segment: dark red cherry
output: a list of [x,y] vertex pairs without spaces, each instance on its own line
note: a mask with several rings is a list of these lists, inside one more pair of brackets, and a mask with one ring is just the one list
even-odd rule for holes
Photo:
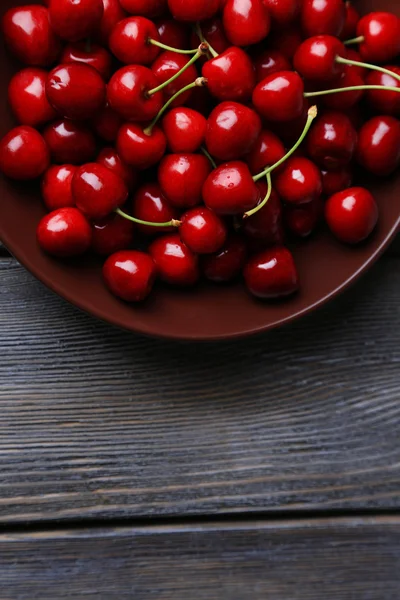
[[348,188],[352,185],[353,179],[353,175],[351,167],[348,165],[335,170],[321,170],[322,181],[323,195],[330,196],[340,191],[344,190]]
[[[151,70],[160,84],[166,82],[179,72],[190,60],[187,56],[170,51],[166,51],[159,55],[152,65]],[[197,71],[195,66],[191,64],[179,77],[169,84],[163,89],[163,93],[166,99],[168,99],[184,87],[195,81],[197,77]],[[171,106],[175,107],[186,103],[192,94],[192,90],[188,90],[175,99]]]
[[312,201],[320,196],[322,191],[322,184],[320,171],[312,161],[302,157],[292,157],[286,161],[283,168],[278,174],[275,179],[274,185],[281,199],[288,203],[297,205],[306,203]]
[[267,76],[277,72],[291,70],[291,64],[284,54],[274,49],[266,49],[255,57],[254,65],[255,64],[257,82],[261,81]]
[[124,181],[130,192],[135,188],[138,178],[138,173],[132,168],[125,163],[122,160],[115,149],[110,147],[111,148],[104,148],[99,154],[96,161],[99,164],[104,166],[113,172]]
[[337,56],[346,57],[346,50],[344,45],[335,37],[328,35],[319,35],[306,39],[299,47],[294,56],[294,66],[301,76],[311,81],[320,82],[330,81],[340,76],[344,70],[344,66],[336,61]]
[[[284,240],[283,217],[282,205],[278,195],[273,189],[272,191],[269,200],[257,213],[245,219],[243,229],[245,236],[259,247],[265,247],[273,245],[282,245]],[[260,193],[260,202],[264,199],[267,193],[267,185],[263,180],[257,183]]]
[[310,157],[316,164],[325,169],[335,169],[345,166],[352,160],[357,144],[357,133],[350,120],[344,113],[335,111],[327,111],[317,117],[307,137],[307,150]]
[[361,242],[367,238],[372,232],[376,225],[378,220],[378,208],[374,198],[369,191],[361,187],[353,187],[337,193],[329,198],[325,206],[325,219],[331,231],[340,241],[351,244],[356,244]]
[[299,279],[293,257],[288,249],[282,246],[278,246],[266,250],[250,258],[244,269],[244,276],[247,287],[251,294],[261,299],[274,299],[284,297],[291,295],[297,291],[299,287]]
[[134,123],[126,123],[120,129],[117,138],[117,150],[123,161],[127,164],[141,170],[146,169],[158,163],[165,154],[166,146],[167,142],[164,133],[160,128],[156,126],[152,128],[151,133],[145,132],[142,126]]
[[149,249],[151,255],[156,265],[158,275],[162,281],[171,284],[181,286],[190,286],[197,282],[199,277],[198,258],[181,240],[178,234],[170,234],[158,238],[152,243]]
[[77,169],[72,180],[72,192],[77,207],[90,219],[96,220],[104,218],[123,205],[127,199],[128,195],[128,189],[124,181],[107,167],[96,163],[89,163]]
[[268,37],[269,46],[282,54],[291,62],[297,49],[303,41],[303,36],[297,24],[295,25],[291,25],[281,31],[281,29],[273,30]]
[[[399,92],[380,90],[368,90],[366,93],[367,98],[370,105],[376,112],[383,114],[395,116],[400,116],[400,89]],[[400,84],[400,80],[387,74],[371,71],[368,75],[365,83],[368,85],[376,85],[400,88]],[[400,67],[396,66],[386,66],[385,68],[400,76]]]
[[58,120],[51,123],[44,129],[43,136],[49,148],[52,161],[58,164],[71,164],[78,165],[87,162],[93,158],[96,152],[96,142],[93,134],[87,126],[83,124],[71,121],[67,120]]
[[286,229],[297,237],[303,238],[307,238],[315,231],[321,220],[323,213],[323,202],[320,197],[304,205],[298,206],[294,206],[286,205],[284,213]]
[[260,199],[260,194],[258,189],[252,178],[250,171],[246,164],[240,161],[234,161],[224,164],[218,167],[209,175],[203,186],[203,198],[206,206],[215,212],[220,215],[233,215],[243,213],[255,207]]
[[167,10],[167,0],[119,0],[122,7],[124,9],[129,13],[135,15],[140,15],[151,18],[159,16],[164,14]]
[[204,207],[196,207],[186,212],[181,218],[182,224],[179,231],[182,240],[191,251],[197,254],[211,254],[219,251],[226,241],[227,233],[227,229],[225,224],[222,219],[209,209]]
[[51,26],[54,31],[60,38],[73,42],[83,40],[89,37],[98,30],[104,11],[104,6],[102,0],[49,0],[49,14]]
[[[323,102],[326,107],[339,111],[347,111],[355,106],[361,99],[364,94],[364,90],[356,89],[350,91],[331,94],[323,96]],[[339,80],[334,83],[330,83],[329,86],[334,85],[338,88],[344,88],[362,86],[365,84],[358,71],[353,68],[346,65],[343,74]]]
[[257,85],[253,93],[253,104],[261,116],[270,121],[285,121],[294,119],[302,114],[305,102],[303,81],[297,73],[290,71],[282,71],[268,76]]
[[364,61],[371,62],[384,63],[392,60],[400,54],[400,19],[397,15],[387,12],[372,12],[361,18],[357,26],[357,37],[361,36],[365,39],[359,45],[359,51]]
[[[225,34],[222,22],[220,18],[214,17],[214,18],[201,23],[201,30],[204,37],[211,46],[219,55],[229,48],[230,44]],[[201,41],[195,30],[191,37],[191,47],[195,48],[200,45]]]
[[216,283],[227,283],[239,277],[245,264],[247,253],[246,244],[244,240],[241,236],[232,233],[222,248],[217,253],[203,256],[201,264],[202,270],[207,279]]
[[72,193],[72,179],[75,173],[77,167],[72,165],[54,165],[49,167],[42,178],[41,187],[42,196],[47,209],[50,211],[71,206],[75,206],[75,202]]
[[[132,213],[135,218],[152,223],[167,223],[174,219],[178,219],[179,214],[176,209],[171,206],[167,201],[161,190],[160,186],[156,183],[147,183],[138,189],[134,197],[133,202]],[[175,231],[175,227],[156,227],[138,224],[136,227],[144,234],[152,236],[158,235],[163,232]]]
[[92,121],[92,125],[94,130],[98,136],[107,142],[114,142],[116,141],[119,130],[123,123],[122,117],[108,105],[106,105],[98,112]]
[[101,256],[109,256],[119,251],[129,249],[132,245],[134,233],[134,223],[117,214],[113,214],[102,220],[92,223],[92,243],[91,247],[94,252]]
[[263,0],[264,5],[266,6],[274,24],[281,27],[285,27],[295,21],[300,11],[300,0]]
[[273,165],[281,159],[285,154],[285,148],[281,140],[273,133],[267,130],[263,130],[257,140],[251,151],[246,155],[245,160],[249,167],[252,174],[258,174],[266,168]]
[[177,107],[168,112],[162,121],[162,126],[170,150],[174,153],[193,153],[197,151],[204,141],[207,124],[206,118],[199,112],[187,107]]
[[223,23],[226,35],[229,41],[236,46],[246,46],[260,42],[268,35],[271,26],[269,13],[266,7],[261,0],[226,0],[223,10]]
[[127,16],[120,3],[119,0],[102,0],[104,9],[103,13],[97,33],[96,39],[98,39],[99,43],[105,46],[108,45],[110,35],[116,24]]
[[109,45],[111,50],[118,60],[125,64],[136,64],[149,65],[153,63],[160,51],[158,47],[151,44],[149,40],[154,40],[159,41],[159,36],[158,31],[154,23],[146,18],[138,16],[134,16],[121,20],[114,28],[109,39]]
[[98,71],[104,80],[107,82],[111,74],[112,60],[110,53],[104,48],[96,44],[89,44],[86,42],[78,42],[74,44],[70,44],[65,47],[61,57],[61,63],[65,64],[72,63],[81,63],[91,67]]
[[360,19],[360,16],[357,10],[351,2],[347,1],[345,4],[345,22],[340,36],[342,40],[348,40],[355,37],[358,23]]
[[49,165],[50,159],[48,148],[42,135],[30,126],[18,126],[7,133],[0,141],[0,172],[13,179],[22,180],[28,180],[37,178],[45,172]]
[[37,240],[41,248],[50,255],[61,258],[65,258],[77,256],[84,254],[90,247],[92,234],[90,225],[85,216],[76,207],[66,207],[55,210],[43,217],[38,226],[37,231]]
[[165,196],[170,204],[178,208],[189,208],[195,206],[201,202],[203,185],[207,178],[211,170],[211,166],[209,160],[204,156],[200,154],[171,154],[164,157],[160,163],[158,171],[158,180],[161,188]]
[[157,87],[159,82],[151,70],[146,67],[140,65],[125,66],[114,73],[108,85],[107,93],[109,104],[115,111],[128,120],[134,120],[142,122],[146,122],[152,120],[159,112],[163,104],[163,96],[161,92],[158,92],[149,96],[148,92]]
[[207,86],[213,96],[220,100],[230,100],[242,102],[246,102],[250,99],[256,84],[256,78],[253,65],[249,57],[242,49],[235,47],[231,47],[217,57],[210,60],[205,63],[202,70],[202,74],[207,80]]
[[361,128],[358,133],[357,158],[360,165],[367,169],[375,175],[386,176],[394,172],[400,164],[400,121],[390,116],[377,116],[366,122]]
[[192,1],[184,0],[168,0],[168,7],[173,17],[179,21],[187,21],[191,22],[202,21],[212,18],[216,14],[220,7],[220,0],[190,0]]
[[157,21],[156,25],[158,32],[160,42],[168,46],[179,49],[189,49],[189,43],[190,33],[185,25],[170,18],[165,18]]
[[343,0],[303,0],[301,11],[301,23],[304,34],[308,37],[327,34],[338,37],[341,33],[345,24],[346,14],[346,9]]
[[[346,53],[344,57],[348,59],[353,61],[362,62],[363,60],[359,52],[352,47],[345,47]],[[355,70],[360,77],[364,80],[369,71],[367,68],[354,65],[346,65],[345,71],[347,69]]]
[[156,268],[154,262],[150,256],[143,252],[132,250],[123,250],[111,255],[104,264],[103,271],[103,275],[104,281],[108,289],[118,298],[128,302],[142,302],[148,297],[152,290],[156,277]]
[[282,122],[276,122],[270,121],[267,125],[272,131],[276,133],[286,146],[290,147],[298,140],[304,129],[308,119],[308,113],[310,106],[308,101],[306,99],[302,112],[298,117]]
[[41,69],[30,67],[17,72],[10,81],[8,89],[8,100],[14,115],[20,124],[36,127],[40,126],[56,117],[56,113],[49,103],[46,95],[45,88],[47,77],[47,72]]

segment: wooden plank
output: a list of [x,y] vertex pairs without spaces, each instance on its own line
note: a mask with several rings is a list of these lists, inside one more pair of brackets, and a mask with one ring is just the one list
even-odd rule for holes
[[400,589],[400,518],[376,518],[372,519],[323,520],[317,521],[236,523],[229,525],[205,525],[178,527],[104,529],[0,536],[0,582],[3,600],[52,600],[94,598],[102,600],[118,600],[126,598],[168,600],[241,600],[249,598],[253,600],[319,600],[323,598],[346,600],[398,600]]
[[319,511],[364,508],[387,509],[400,507],[399,384],[400,344],[400,262],[396,259],[384,259],[356,286],[337,301],[294,325],[254,339],[216,344],[183,344],[147,339],[114,329],[84,315],[45,289],[11,259],[0,261],[0,345],[2,352],[0,367],[0,522],[6,523],[58,519],[115,518],[270,511]]

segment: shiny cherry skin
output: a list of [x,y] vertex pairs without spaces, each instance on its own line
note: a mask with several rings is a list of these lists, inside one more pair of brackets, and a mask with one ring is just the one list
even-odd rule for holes
[[[156,183],[146,183],[138,189],[134,196],[132,208],[132,213],[135,218],[152,223],[167,223],[174,219],[178,219],[179,215],[176,209],[169,204],[161,190],[160,186]],[[161,233],[175,231],[175,227],[155,227],[139,224],[135,226],[144,234],[150,236],[155,236]]]
[[243,102],[250,100],[256,83],[256,79],[254,67],[250,58],[241,48],[235,47],[230,47],[217,57],[210,60],[205,63],[202,70],[202,74],[207,80],[207,86],[212,95],[221,101],[228,100]]
[[101,45],[106,46],[108,45],[110,35],[116,24],[127,16],[120,3],[119,0],[103,0],[103,13],[98,30],[97,29],[96,39]]
[[75,63],[81,63],[90,66],[100,73],[101,77],[106,81],[110,78],[112,65],[112,59],[110,53],[104,48],[96,44],[91,44],[89,45],[85,42],[78,42],[74,44],[70,44],[65,47],[60,59],[62,64]]
[[92,125],[95,132],[98,136],[107,142],[115,142],[119,131],[124,121],[121,116],[108,105],[106,105],[96,114],[92,121]]
[[108,85],[107,94],[108,101],[111,107],[125,119],[143,122],[151,121],[159,112],[163,104],[163,95],[160,91],[148,97],[147,93],[158,86],[159,82],[150,69],[141,65],[132,65],[123,67],[114,73]]
[[193,153],[197,151],[204,142],[207,123],[206,118],[199,112],[187,107],[178,107],[170,110],[162,120],[162,127],[167,140],[169,149],[174,153]]
[[201,265],[202,270],[206,278],[211,281],[217,283],[228,283],[239,277],[246,261],[247,253],[246,243],[242,237],[236,234],[231,234],[222,248],[217,253],[209,255],[202,256]]
[[[339,111],[347,111],[356,105],[361,99],[364,94],[364,90],[354,90],[323,96],[323,104],[327,107]],[[360,74],[360,72],[353,68],[346,65],[343,73],[340,79],[334,83],[332,81],[328,87],[334,85],[338,88],[345,88],[355,86],[363,86],[365,83]]]
[[357,26],[360,19],[360,15],[350,0],[345,3],[345,20],[343,28],[340,36],[342,40],[347,40],[356,37]]
[[[170,51],[164,51],[153,63],[151,69],[157,80],[161,83],[166,82],[183,68],[190,60],[187,56]],[[196,80],[198,74],[195,66],[191,64],[179,77],[169,84],[162,90],[166,100],[184,87]],[[188,90],[175,99],[171,106],[173,107],[180,106],[186,103],[192,94],[192,90]]]
[[[284,240],[283,217],[282,205],[279,196],[273,189],[269,200],[258,212],[244,220],[243,231],[246,237],[258,246],[263,248],[273,245],[282,245]],[[260,191],[260,201],[265,198],[267,191],[267,184],[263,181],[259,181],[257,185]]]
[[246,0],[244,3],[243,0],[226,0],[223,10],[223,24],[227,38],[234,45],[243,47],[257,43],[261,41],[268,35],[271,25],[269,13],[266,7],[261,0]]
[[47,97],[50,103],[60,115],[66,118],[74,120],[83,120],[89,118],[104,106],[106,97],[106,88],[103,80],[98,71],[91,67],[80,63],[72,63],[58,66],[50,72],[46,84],[46,91]]
[[281,27],[286,27],[295,21],[299,14],[300,10],[300,0],[263,0],[264,5],[266,6],[274,25]]
[[66,207],[55,210],[43,217],[39,223],[37,230],[37,240],[41,248],[50,255],[60,258],[66,258],[78,256],[84,254],[90,247],[92,235],[90,224],[84,215],[76,207]]
[[261,119],[253,109],[235,102],[222,102],[212,111],[208,119],[205,140],[208,152],[214,157],[222,161],[227,161],[240,158],[252,150],[260,135],[262,127]]
[[327,169],[336,169],[349,164],[353,157],[357,144],[357,133],[350,120],[344,113],[335,111],[327,111],[317,117],[307,137],[307,150],[310,157],[318,166]]
[[150,246],[149,251],[156,265],[157,273],[161,280],[167,283],[178,286],[185,287],[194,285],[198,280],[200,275],[199,270],[198,258],[181,240],[179,234],[170,234],[157,238]]
[[129,249],[132,244],[134,236],[134,223],[124,218],[117,214],[113,214],[102,220],[92,223],[92,240],[91,249],[97,254],[101,256],[109,256],[119,251]]
[[109,46],[112,52],[121,63],[128,64],[137,64],[148,65],[152,64],[160,52],[159,48],[149,43],[150,38],[159,42],[159,36],[158,31],[154,23],[146,18],[138,16],[134,16],[121,20],[114,28],[109,39]]
[[257,55],[254,62],[256,71],[256,76],[257,82],[262,81],[267,76],[277,72],[291,70],[291,64],[285,55],[279,51],[274,49],[267,49]]
[[[378,113],[394,116],[400,116],[400,93],[382,90],[367,90],[366,95],[367,99],[371,107]],[[366,78],[366,84],[371,85],[389,86],[391,87],[400,88],[400,81],[397,79],[387,74],[371,71]],[[391,65],[385,67],[394,73],[400,76],[400,67]]]
[[299,289],[299,279],[293,257],[289,250],[282,246],[277,246],[266,250],[250,258],[245,267],[244,271],[244,275],[246,286],[250,293],[256,297],[262,299],[276,299],[292,295]]
[[282,71],[268,76],[257,85],[253,93],[253,103],[256,109],[261,116],[270,121],[286,121],[300,117],[304,109],[305,102],[304,95],[304,85],[301,78],[297,73],[290,71]]
[[317,0],[303,0],[301,11],[301,23],[304,34],[308,37],[327,34],[337,37],[340,36],[344,26],[346,17],[346,9],[343,0],[329,0],[329,2]]
[[200,0],[168,0],[168,6],[169,10],[175,19],[179,21],[186,21],[190,22],[203,21],[211,18],[216,14],[220,7],[220,0],[206,0],[208,1]]
[[329,198],[325,206],[325,218],[329,228],[336,237],[341,241],[350,244],[356,244],[361,242],[367,238],[373,232],[378,220],[378,208],[375,199],[369,191],[361,187],[353,187],[337,193]]
[[171,154],[165,156],[159,164],[158,173],[158,181],[163,192],[169,203],[173,206],[179,208],[189,208],[195,206],[201,202],[203,185],[211,171],[211,166],[209,160],[204,156],[200,154]]
[[104,10],[104,6],[102,0],[49,0],[49,16],[52,29],[60,38],[71,42],[75,42],[86,39],[96,32],[100,25]]
[[122,7],[126,11],[131,14],[144,16],[150,18],[160,16],[167,11],[167,0],[119,0]]
[[30,126],[21,125],[9,131],[0,141],[0,172],[10,178],[18,180],[29,180],[34,179],[40,176],[45,172],[49,165],[50,161],[49,151],[46,143],[42,135]]
[[323,194],[328,197],[340,191],[344,190],[352,186],[353,180],[353,174],[352,170],[350,166],[346,165],[346,166],[339,168],[335,170],[321,170]]
[[302,238],[307,238],[315,231],[321,220],[323,213],[323,203],[320,197],[304,205],[298,206],[285,205],[284,216],[286,229],[297,237]]
[[282,30],[279,28],[275,30],[273,29],[268,37],[269,47],[281,53],[291,62],[297,49],[303,41],[303,36],[297,24],[293,24]]
[[249,167],[252,174],[256,175],[268,167],[273,165],[281,159],[285,154],[285,149],[284,145],[277,135],[268,130],[263,130],[259,136],[251,151],[244,157]]
[[153,127],[151,133],[145,133],[144,129],[140,125],[133,123],[126,123],[120,129],[118,133],[116,146],[119,154],[124,162],[129,165],[141,170],[146,169],[156,164],[161,160],[165,153],[167,143],[166,138],[162,130],[158,126]]
[[81,123],[78,123],[67,120],[58,120],[47,125],[43,132],[43,136],[49,148],[51,156],[52,162],[59,164],[70,164],[79,165],[89,161],[93,158],[96,152],[96,142],[93,134],[87,126]]
[[321,82],[327,82],[337,78],[344,72],[344,66],[336,61],[337,56],[346,57],[346,50],[344,45],[335,37],[328,35],[319,35],[306,39],[299,47],[294,56],[294,66],[296,70],[301,76],[310,81]]
[[320,196],[322,191],[322,184],[320,171],[314,163],[306,158],[294,156],[287,160],[284,166],[276,177],[274,182],[275,188],[282,200],[288,203],[297,205],[306,203],[312,201]]
[[[205,39],[218,54],[220,54],[229,48],[230,44],[226,36],[221,19],[215,16],[214,18],[201,23],[201,30]],[[189,46],[194,48],[199,46],[201,42],[196,32],[194,31],[191,37],[191,45]]]
[[156,268],[154,262],[150,256],[143,252],[132,250],[123,250],[111,255],[106,261],[103,267],[103,276],[106,286],[111,292],[116,297],[127,302],[142,302],[148,297],[152,290],[156,277]]
[[227,235],[227,229],[224,221],[213,212],[207,208],[203,207],[196,207],[186,212],[181,218],[182,224],[179,230],[180,236],[182,240],[191,251],[197,254],[211,254],[220,250],[226,241]]
[[365,39],[359,45],[359,51],[363,60],[369,62],[384,63],[392,60],[400,54],[400,19],[397,15],[387,12],[372,12],[361,18],[357,26],[357,37],[361,36]]
[[8,100],[13,113],[19,123],[23,125],[28,125],[34,127],[38,127],[55,118],[56,113],[49,103],[46,95],[45,86],[47,78],[47,72],[39,68],[29,67],[18,72],[13,76],[9,84],[8,91]]
[[138,178],[138,173],[132,168],[122,161],[122,160],[115,149],[111,147],[105,148],[99,153],[96,162],[102,165],[109,169],[122,179],[125,183],[129,191],[132,192],[136,185]]
[[126,202],[128,195],[128,189],[124,181],[112,171],[103,165],[95,163],[89,163],[78,168],[74,175],[72,182],[72,192],[77,208],[83,212],[89,219],[94,220],[102,219],[110,214],[116,209],[120,207]]
[[204,184],[203,189],[203,198],[206,206],[215,212],[220,215],[234,215],[243,213],[255,207],[259,201],[260,195],[259,191],[252,178],[249,168],[244,162],[238,161],[234,161],[221,165],[211,172]]
[[75,201],[72,195],[72,179],[76,171],[77,167],[73,165],[51,165],[44,174],[41,184],[41,191],[44,202],[48,210],[51,211],[66,207],[75,206]]
[[47,8],[39,5],[28,5],[9,9],[2,18],[2,28],[6,45],[11,52],[22,62],[27,65],[38,66],[50,66],[57,58],[61,49],[61,44],[51,28],[49,20],[49,13]]
[[157,21],[156,25],[158,32],[160,42],[168,46],[179,49],[189,49],[189,33],[185,25],[170,18],[165,18]]
[[394,172],[400,164],[400,121],[390,116],[377,116],[366,122],[361,128],[358,133],[358,142],[356,154],[359,164],[375,175],[383,176],[387,176]]

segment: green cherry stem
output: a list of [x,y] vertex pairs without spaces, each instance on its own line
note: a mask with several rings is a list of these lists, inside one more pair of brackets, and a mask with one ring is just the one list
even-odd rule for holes
[[149,38],[148,43],[159,48],[179,54],[191,55],[196,53],[198,50],[197,48],[192,50],[187,50],[175,48],[162,43],[156,40],[150,39]]
[[211,164],[214,169],[218,168],[214,160],[207,150],[202,146],[200,149],[203,154],[207,157]]
[[369,69],[370,70],[378,71],[385,74],[389,75],[395,79],[400,80],[400,75],[399,75],[388,69],[373,64],[356,61],[337,56],[336,58],[336,62],[347,65],[356,66]]
[[161,91],[171,83],[177,79],[192,65],[204,54],[207,52],[208,47],[202,43],[199,47],[194,56],[176,73],[172,77],[155,88],[147,92],[147,96],[151,96]]
[[310,92],[304,93],[305,98],[321,96],[331,94],[351,91],[364,90],[383,90],[400,93],[400,88],[393,87],[389,86],[369,85],[364,85],[360,86],[353,86],[342,88],[338,88],[329,90],[325,90],[314,92]]
[[272,188],[271,173],[267,172],[266,176],[268,188],[267,194],[261,203],[251,210],[244,213],[243,218],[244,219],[250,217],[255,214],[263,208],[267,203],[270,197],[272,192]]
[[199,38],[202,43],[206,43],[208,46],[208,50],[209,52],[212,56],[214,58],[218,57],[219,55],[211,45],[206,40],[202,31],[200,23],[197,23],[195,27],[195,31]]
[[158,223],[145,221],[131,216],[126,213],[120,209],[116,209],[116,213],[123,218],[133,222],[137,224],[153,227],[178,227],[181,225],[181,221],[174,219],[168,222],[162,223]]
[[359,36],[354,38],[353,38],[343,42],[345,46],[351,45],[358,44],[362,43],[364,40],[364,36]]

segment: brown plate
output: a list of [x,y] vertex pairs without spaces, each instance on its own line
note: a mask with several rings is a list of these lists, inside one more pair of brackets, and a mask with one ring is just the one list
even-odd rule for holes
[[[205,340],[237,337],[264,331],[291,321],[310,312],[344,290],[372,265],[396,235],[400,224],[400,175],[388,180],[363,182],[376,196],[380,210],[379,226],[372,239],[366,244],[356,248],[348,248],[337,243],[328,232],[322,232],[308,241],[297,246],[294,250],[302,287],[300,293],[283,303],[261,303],[250,297],[241,284],[225,287],[203,284],[193,290],[183,291],[160,287],[148,302],[142,306],[131,306],[118,301],[103,286],[101,275],[101,264],[93,259],[61,262],[44,255],[36,243],[35,233],[36,227],[44,212],[37,185],[23,186],[0,177],[0,237],[16,258],[32,273],[52,290],[81,309],[114,325],[140,333],[177,339]],[[0,99],[0,136],[13,126],[13,120],[7,105],[7,83],[17,67],[1,46]],[[361,11],[390,10],[400,15],[400,2],[396,0],[360,0],[356,3]],[[0,17],[9,7],[27,3],[14,0],[1,0]]]

